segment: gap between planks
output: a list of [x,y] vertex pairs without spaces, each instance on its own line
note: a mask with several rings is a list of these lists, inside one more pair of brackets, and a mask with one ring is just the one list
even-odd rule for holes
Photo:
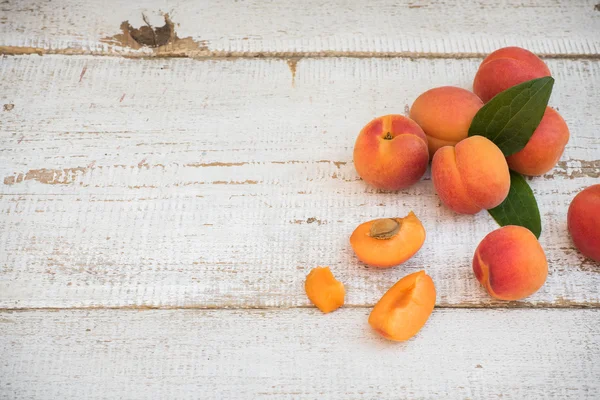
[[[246,310],[250,311],[255,310],[265,310],[270,311],[299,309],[300,310],[317,309],[313,306],[308,305],[290,306],[245,306],[199,305],[163,306],[145,305],[126,305],[122,306],[86,306],[64,307],[44,307],[0,308],[0,313],[7,312],[22,312],[45,311],[53,312],[68,311],[92,311],[115,310],[133,311],[176,310],[195,310],[202,311],[209,310],[216,311],[220,310],[225,311]],[[439,306],[435,305],[435,309],[471,309],[475,310],[480,309],[494,310],[527,309],[600,309],[600,303],[593,302],[585,304],[567,301],[534,303],[524,302],[508,302],[504,304],[496,303],[489,304],[481,303],[467,303]],[[349,304],[341,307],[347,309],[366,309],[373,308],[375,304]]]
[[[57,49],[47,49],[34,47],[0,46],[0,55],[10,56],[35,55],[96,56],[135,59],[150,59],[187,58],[200,61],[209,60],[264,59],[280,59],[284,60],[293,59],[325,58],[370,58],[374,59],[383,58],[432,59],[465,59],[484,58],[490,53],[436,53],[403,51],[393,52],[342,51],[292,52],[275,52],[253,51],[244,52],[228,51],[215,51],[205,50],[191,51],[184,53],[179,52],[143,53],[126,52],[120,53],[116,52],[108,53],[101,51],[89,51],[77,48]],[[544,53],[538,51],[537,55],[542,58],[549,59],[584,60],[600,60],[600,54],[588,54],[584,53],[566,54]]]

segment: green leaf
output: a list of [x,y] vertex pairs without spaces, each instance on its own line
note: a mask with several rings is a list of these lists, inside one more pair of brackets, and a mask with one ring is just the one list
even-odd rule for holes
[[507,198],[498,206],[488,211],[493,218],[500,226],[513,225],[517,225],[522,226],[530,230],[538,239],[542,231],[540,215],[537,203],[532,190],[522,175],[510,170],[511,185]]
[[498,146],[506,157],[524,148],[542,119],[549,100],[554,82],[553,77],[544,77],[525,82],[510,88],[498,94],[482,107],[475,116],[469,128],[468,136],[480,135],[489,139]]

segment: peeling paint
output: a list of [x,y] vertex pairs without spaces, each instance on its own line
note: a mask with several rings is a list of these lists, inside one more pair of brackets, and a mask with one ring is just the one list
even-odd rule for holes
[[238,185],[243,184],[258,184],[259,182],[255,180],[247,180],[243,181],[214,181],[210,183],[215,184],[234,184]]
[[339,169],[342,165],[346,165],[348,162],[340,161],[321,160],[313,161],[287,160],[289,161],[278,161],[256,162],[221,162],[199,163],[192,163],[184,164],[185,167],[223,167],[240,166],[252,164],[276,164],[280,165],[291,164],[301,164],[320,163],[324,163],[333,164]]
[[3,107],[4,111],[7,111],[8,112],[13,110],[14,108],[14,104],[4,104]]
[[208,53],[208,49],[206,41],[194,41],[191,37],[179,38],[175,31],[175,25],[171,20],[168,14],[164,14],[165,25],[161,27],[152,27],[144,14],[143,18],[146,25],[136,28],[132,27],[128,21],[123,21],[120,26],[121,32],[111,37],[101,39],[101,42],[116,46],[138,50],[145,48],[150,49],[154,55],[161,56],[185,56],[189,54],[201,54]]
[[33,180],[45,184],[69,184],[74,182],[79,177],[84,175],[88,172],[88,168],[84,167],[74,167],[76,168],[54,169],[38,169],[30,170],[25,173],[20,173],[10,176],[4,177],[4,185],[12,185],[26,181]]
[[295,80],[297,68],[297,63],[298,65],[299,58],[291,58],[286,61],[290,70],[292,77],[292,87],[295,87]]
[[248,164],[247,162],[212,162],[210,163],[191,163],[183,165],[186,167],[223,167],[240,166]]
[[544,178],[550,179],[558,177],[564,177],[571,179],[586,177],[596,178],[600,177],[600,160],[586,161],[588,160],[571,160],[567,161],[559,161],[554,169],[548,174],[544,175]]
[[327,224],[327,221],[323,221],[318,219],[314,217],[310,217],[305,220],[302,220],[296,219],[292,221],[290,221],[290,223],[297,224],[310,224],[317,223],[318,225]]

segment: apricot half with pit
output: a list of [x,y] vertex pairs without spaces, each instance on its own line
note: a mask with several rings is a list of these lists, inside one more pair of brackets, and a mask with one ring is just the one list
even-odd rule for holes
[[358,226],[351,235],[350,242],[355,253],[362,262],[371,266],[386,268],[396,266],[410,259],[422,246],[426,237],[425,230],[421,222],[412,211],[405,218],[390,218],[378,219],[366,222]]

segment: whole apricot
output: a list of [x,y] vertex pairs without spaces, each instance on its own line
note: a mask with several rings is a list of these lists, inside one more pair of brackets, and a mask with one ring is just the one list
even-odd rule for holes
[[546,280],[548,272],[548,266],[545,254],[540,244],[534,234],[526,228],[520,226],[508,225],[493,231],[483,238],[476,250],[473,260],[473,270],[477,279],[485,288],[491,296],[503,300],[518,300],[533,294],[541,288]]
[[414,121],[401,115],[386,115],[373,120],[362,129],[356,141],[354,149],[354,162],[356,170],[364,181],[377,188],[387,190],[399,190],[407,187],[417,182],[426,171],[429,158],[425,133]]
[[474,116],[484,104],[473,92],[457,87],[445,86],[428,90],[419,96],[414,102],[410,110],[410,118],[420,125],[427,137],[430,157],[440,148],[448,145],[452,146],[467,137],[469,128]]
[[460,142],[455,147],[447,146],[443,147],[435,153],[432,163],[432,178],[437,194],[442,202],[457,213],[474,214],[484,209],[491,209],[502,203],[508,194],[510,187],[510,175],[506,160],[501,150],[488,139],[482,136],[472,136]]
[[526,146],[518,152],[507,157],[507,162],[510,168],[515,171],[525,175],[534,176],[545,174],[555,166],[562,155],[570,136],[568,127],[563,118],[554,109],[547,107],[542,119]]
[[568,230],[577,249],[585,256],[597,262],[600,262],[600,184],[596,184],[588,187],[576,195],[569,206],[567,217],[568,226]]
[[543,61],[533,53],[525,49],[517,47],[506,47],[497,50],[488,55],[482,62],[474,78],[473,89],[476,95],[480,97],[484,102],[487,102],[499,93],[509,88],[526,81],[547,76],[551,76],[551,72]]
[[317,267],[312,269],[306,278],[305,285],[305,290],[310,301],[324,313],[328,313],[337,309],[344,304],[345,290],[343,283],[337,281],[328,267]]
[[421,248],[425,239],[425,230],[422,224],[415,214],[411,211],[405,218],[387,218],[374,220],[361,224],[355,229],[350,238],[351,245],[358,258],[363,262],[371,266],[386,268],[398,265],[408,260]]
[[431,278],[423,270],[408,275],[401,279],[389,289],[377,303],[370,314],[368,322],[374,330],[385,338],[396,341],[405,341],[416,335],[425,324],[434,309],[436,298],[435,286]]

